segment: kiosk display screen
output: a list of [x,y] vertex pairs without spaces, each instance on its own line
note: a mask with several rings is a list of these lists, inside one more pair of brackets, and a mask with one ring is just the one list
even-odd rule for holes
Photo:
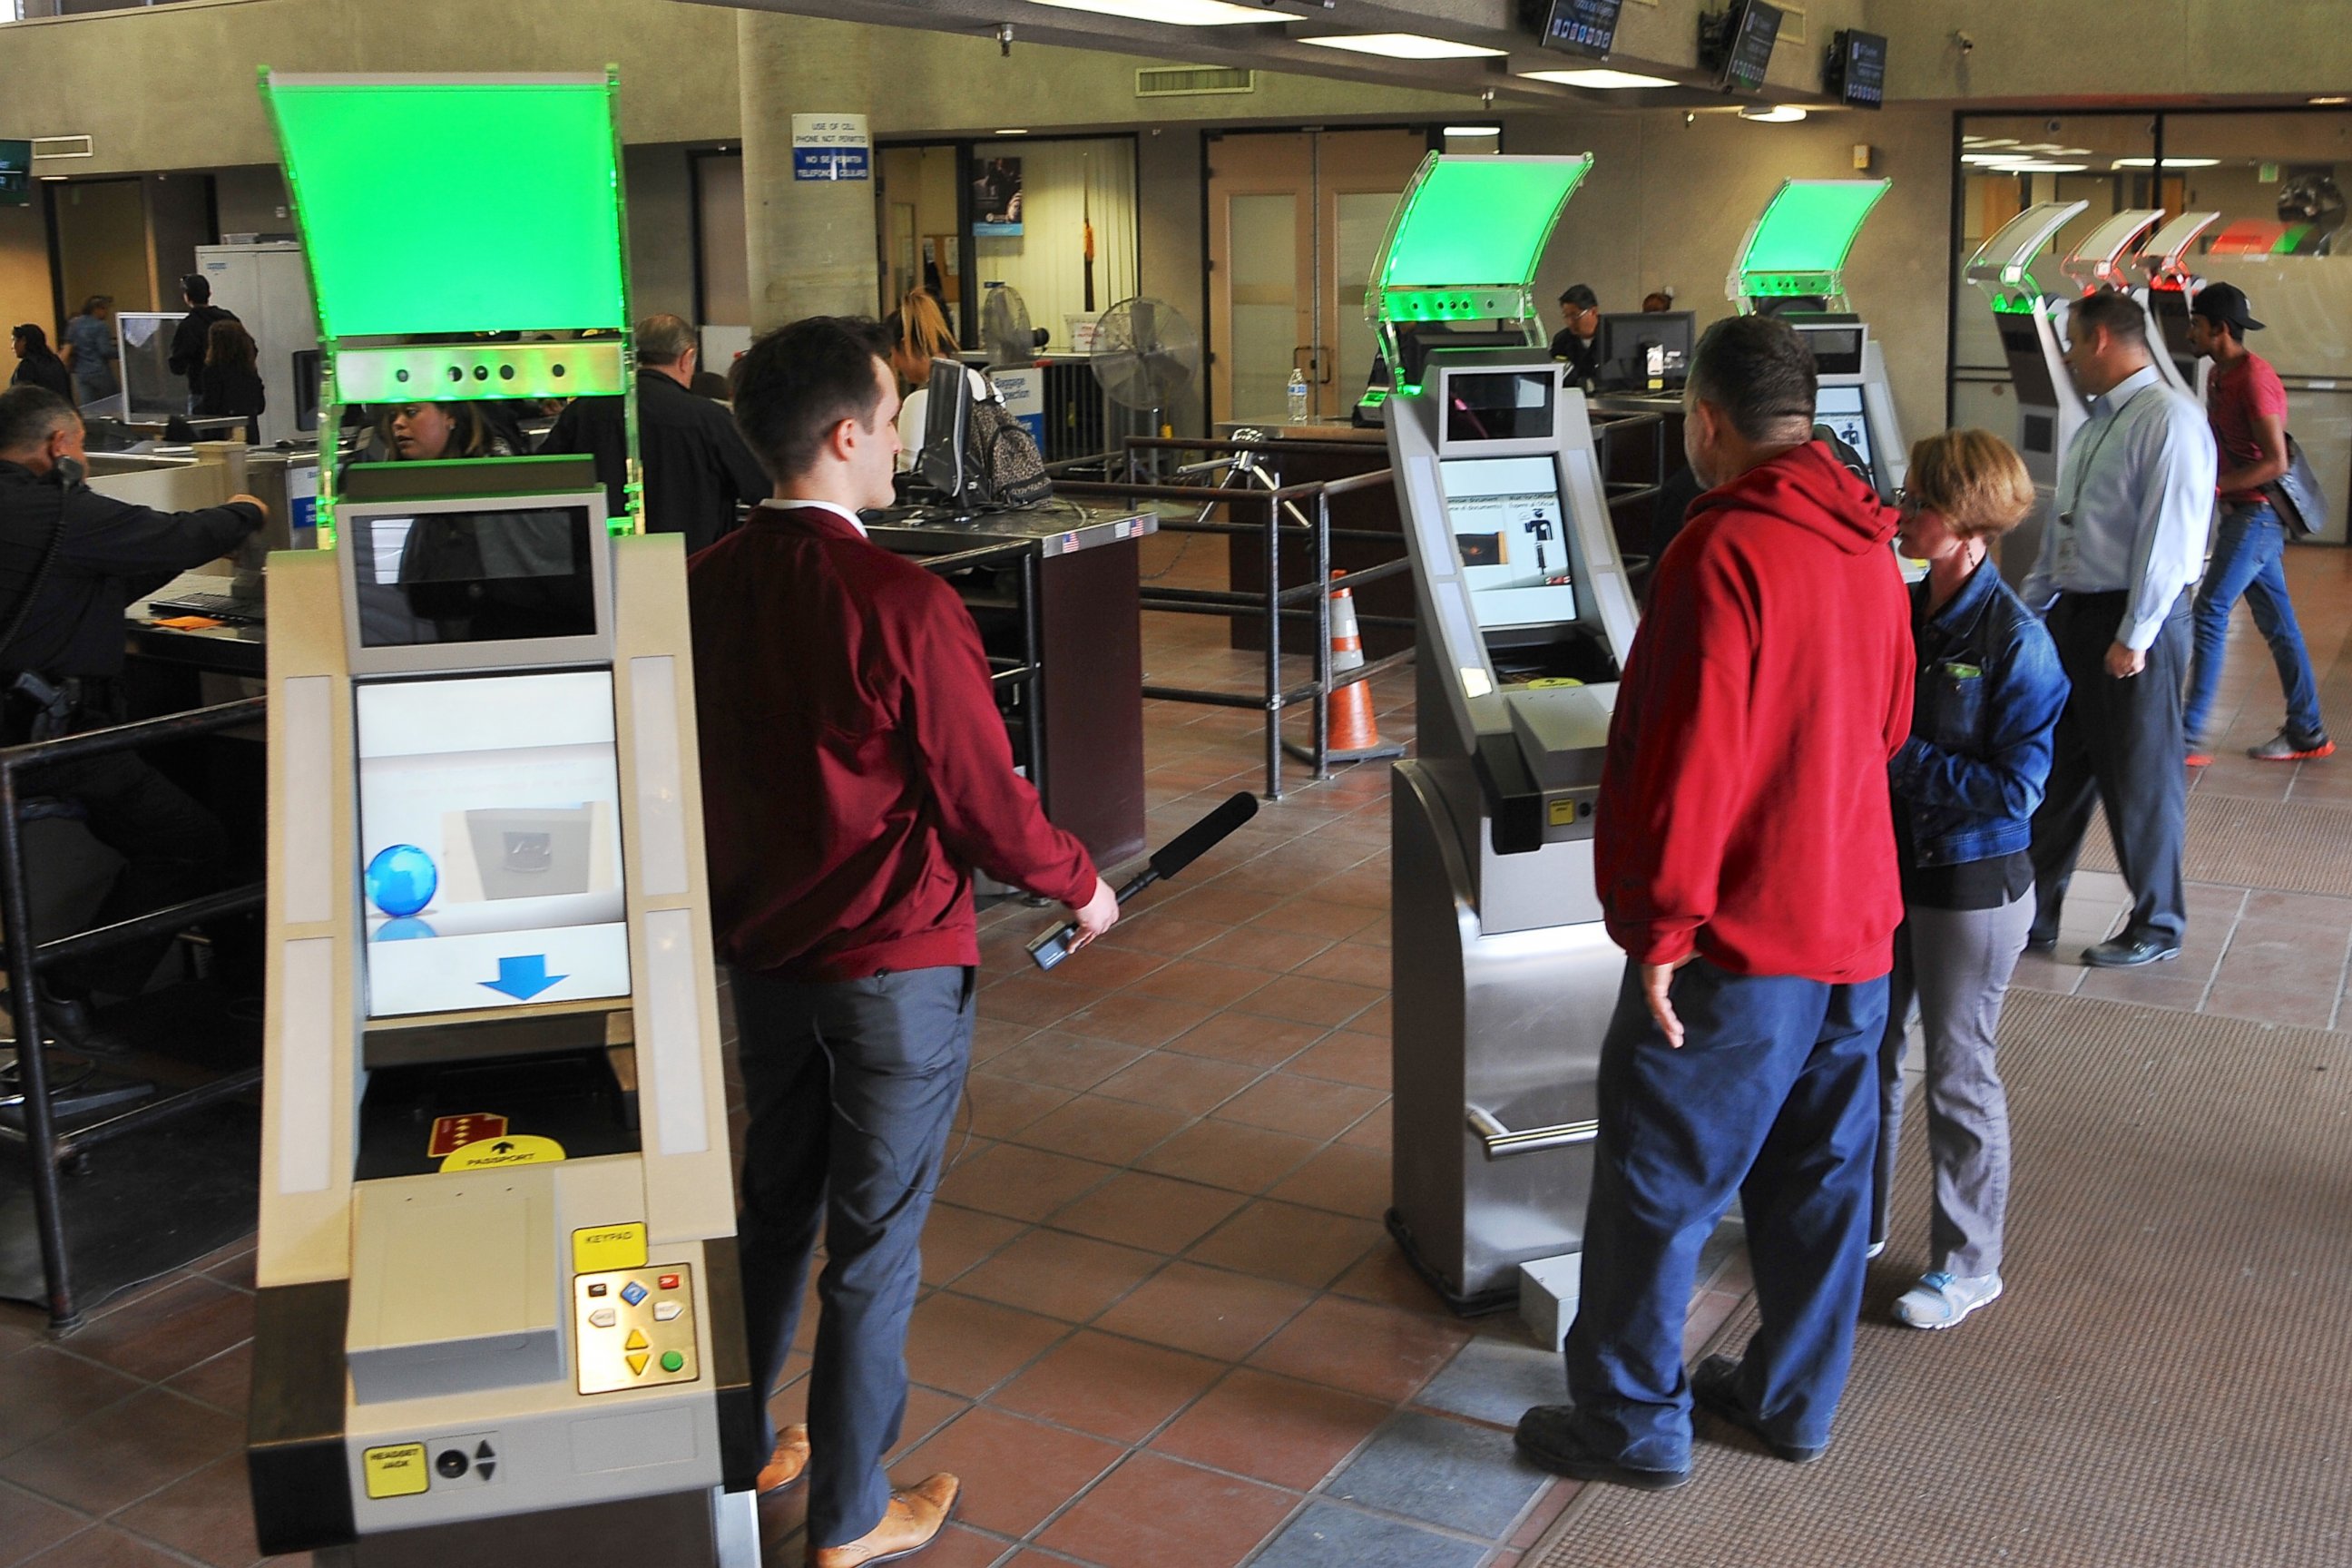
[[1549,440],[1554,433],[1554,399],[1559,372],[1549,370],[1449,374],[1445,380],[1445,443],[1516,440]]
[[1818,389],[1815,423],[1828,427],[1875,470],[1876,467],[1864,405],[1864,389],[1858,385],[1823,385]]
[[1555,458],[1549,455],[1444,459],[1439,465],[1448,519],[1480,626],[1513,626],[1572,621],[1578,616],[1567,517],[1561,497]]
[[383,1017],[628,995],[630,982],[620,838],[613,680],[609,669],[362,683],[356,689],[359,818],[369,1016]]
[[0,138],[0,205],[29,205],[31,198],[30,167],[32,142],[27,139]]
[[1724,23],[1719,85],[1727,91],[1755,91],[1764,86],[1783,13],[1765,0],[1736,0]]
[[1530,9],[1539,14],[1539,40],[1544,47],[1573,54],[1605,58],[1612,50],[1623,0],[1549,0]]
[[593,530],[584,506],[404,512],[345,506],[340,518],[353,561],[361,645],[374,647],[593,636],[597,629],[591,551]]
[[1836,33],[1832,50],[1832,89],[1837,92],[1842,102],[1849,106],[1873,110],[1883,110],[1887,40],[1885,36],[1850,28]]

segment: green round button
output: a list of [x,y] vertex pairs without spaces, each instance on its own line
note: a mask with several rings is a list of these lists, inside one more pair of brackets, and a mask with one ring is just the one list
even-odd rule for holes
[[675,1350],[664,1352],[660,1358],[659,1363],[664,1372],[676,1373],[683,1369],[684,1360],[682,1353]]

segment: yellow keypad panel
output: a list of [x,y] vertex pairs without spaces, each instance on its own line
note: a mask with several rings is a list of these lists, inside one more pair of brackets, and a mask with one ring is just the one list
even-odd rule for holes
[[584,1395],[697,1381],[698,1376],[690,1265],[657,1264],[574,1275],[574,1348],[578,1391]]

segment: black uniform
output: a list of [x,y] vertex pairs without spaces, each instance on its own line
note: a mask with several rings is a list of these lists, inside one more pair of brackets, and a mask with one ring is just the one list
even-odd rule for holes
[[[0,649],[0,687],[6,687],[4,740],[9,744],[118,721],[121,716],[117,687],[125,654],[125,610],[179,574],[229,552],[264,520],[248,503],[167,515],[36,476],[21,465],[0,460],[0,629],[24,605],[53,534],[59,548],[14,638]],[[226,846],[219,820],[133,752],[117,752],[36,770],[26,775],[24,794],[67,798],[84,809],[90,833],[126,861],[92,923],[107,924],[193,897],[215,885]],[[133,991],[142,984],[171,940],[169,935],[98,953],[49,973],[62,991]],[[40,696],[21,690],[20,673],[61,696],[55,714],[45,712]]]
[[1571,331],[1564,328],[1552,338],[1549,351],[1552,357],[1568,363],[1571,381],[1580,385],[1594,381],[1599,372],[1599,336],[1597,331],[1591,339],[1580,339]]
[[202,395],[201,378],[209,345],[209,335],[212,325],[222,320],[238,320],[232,311],[209,304],[193,306],[175,329],[168,362],[171,373],[185,376],[192,399]]
[[9,385],[27,384],[36,385],[53,392],[70,402],[75,401],[72,375],[61,359],[53,353],[46,352],[19,360],[9,382]]
[[[684,533],[688,554],[700,551],[734,528],[738,502],[754,506],[772,494],[772,486],[744,443],[727,407],[695,395],[663,372],[640,370],[637,380],[640,452],[644,473],[646,531]],[[591,454],[608,491],[608,505],[615,514],[622,506],[626,458],[623,403],[618,397],[583,397],[568,405],[541,445],[541,454]]]

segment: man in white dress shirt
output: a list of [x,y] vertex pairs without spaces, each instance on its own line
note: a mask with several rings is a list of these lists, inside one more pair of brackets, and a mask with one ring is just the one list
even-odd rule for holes
[[2151,356],[2142,309],[2126,296],[2105,291],[2075,302],[2067,319],[2067,365],[2091,412],[2062,460],[2053,515],[2021,595],[2044,615],[2070,682],[2045,800],[2033,819],[2032,849],[2039,904],[2028,948],[2047,952],[2056,944],[2062,904],[2095,804],[2104,806],[2116,856],[2135,901],[2124,928],[2081,954],[2087,965],[2123,968],[2176,958],[2186,929],[2182,864],[2186,804],[2182,688],[2190,646],[2189,592],[2200,576],[2214,500],[2218,457],[2202,408],[2162,380]]

